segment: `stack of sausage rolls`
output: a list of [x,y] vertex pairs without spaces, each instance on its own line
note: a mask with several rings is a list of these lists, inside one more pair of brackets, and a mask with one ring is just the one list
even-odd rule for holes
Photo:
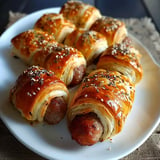
[[[21,113],[23,117],[30,121],[44,121],[50,124],[57,124],[66,116],[69,130],[73,139],[81,145],[92,145],[110,138],[121,131],[125,123],[127,117],[132,108],[135,94],[135,86],[142,78],[142,67],[140,63],[141,54],[134,46],[128,35],[125,24],[120,20],[110,17],[102,16],[98,9],[88,4],[85,4],[79,1],[67,1],[62,7],[59,13],[48,13],[41,16],[35,23],[34,27],[12,38],[11,42],[13,47],[12,54],[20,59],[30,67],[23,72],[18,78],[15,85],[10,92],[10,99],[12,103]],[[69,88],[78,85],[79,85],[73,97],[70,97],[71,100],[69,104]],[[88,67],[94,64],[96,69],[92,70],[89,75],[85,74]]]

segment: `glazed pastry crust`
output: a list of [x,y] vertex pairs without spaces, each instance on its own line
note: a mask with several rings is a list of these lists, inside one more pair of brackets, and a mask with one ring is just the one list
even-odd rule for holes
[[18,78],[15,85],[14,86],[11,90],[10,93],[10,99],[12,103],[21,113],[23,117],[30,121],[43,121],[44,116],[47,108],[50,103],[51,100],[56,97],[63,97],[67,104],[69,94],[68,90],[63,82],[56,77],[53,72],[45,70],[45,69],[37,67],[38,66],[33,66],[31,67],[30,67],[21,74]]
[[101,54],[108,46],[108,44],[104,36],[101,34],[95,31],[87,31],[83,33],[82,34],[77,41],[77,42],[75,46],[78,50],[82,52],[82,53],[86,59],[88,64],[94,63],[93,62],[94,60],[101,55]]
[[71,23],[71,22],[64,18],[62,14],[50,13],[46,14],[45,14],[39,18],[35,24],[34,28],[36,29],[40,29],[44,31],[49,33],[50,34],[54,37],[56,41],[61,43],[69,33],[70,33],[75,29],[75,25]]
[[77,1],[69,1],[63,5],[60,11],[61,15],[62,13],[64,17],[69,20],[79,28],[84,28],[82,29],[88,30],[93,23],[99,18],[101,17],[101,15],[98,9],[88,4],[84,4],[84,3]]
[[86,61],[82,53],[76,49],[59,43],[54,40],[54,38],[47,33],[40,30],[30,30],[22,33],[21,33],[12,39],[13,49],[13,54],[20,58],[29,65],[37,65],[45,68],[54,72],[66,85],[70,85],[70,84],[74,78],[74,69],[78,70],[77,76],[78,74],[79,82],[77,81],[78,84],[82,79],[85,71],[86,65]]
[[78,28],[76,29],[66,37],[64,43],[65,45],[75,47],[77,42],[79,38],[86,30],[85,30],[81,28]]
[[100,18],[96,20],[94,24],[91,26],[90,30],[93,30],[99,32],[105,36],[108,42],[108,46],[110,46],[114,44],[122,42],[122,41],[127,35],[127,30],[124,23],[121,21],[115,18],[103,16],[103,17]]
[[135,49],[135,48],[131,42],[130,43],[127,36],[121,43],[113,45],[106,49],[102,54],[97,64],[97,68],[100,68],[109,70],[118,71],[129,77],[132,82],[136,84],[137,83],[142,79],[143,71],[140,61],[141,55],[137,49]]
[[123,75],[118,72],[114,71],[108,71],[101,69],[92,72],[85,78],[75,95],[70,105],[67,114],[68,124],[69,126],[72,121],[76,115],[81,115],[86,114],[92,112],[96,114],[100,120],[103,126],[104,130],[102,135],[100,139],[100,141],[106,140],[114,135],[119,133],[122,129],[124,125],[125,120],[132,107],[135,91],[135,87],[126,76]]
[[47,44],[56,45],[57,45],[57,42],[56,42],[54,37],[49,35],[47,33],[40,30],[37,30],[31,29],[26,31],[25,31],[15,36],[11,41],[13,48],[12,47],[12,52],[13,56],[16,56],[22,59],[26,64],[30,64],[33,56],[34,56],[34,54],[43,48],[45,48]]
[[[74,70],[75,68],[79,68],[82,64],[85,70],[86,66],[86,61],[84,57],[81,52],[80,53],[77,49],[70,47],[65,46],[58,49],[60,50],[57,51],[53,50],[52,52],[53,53],[48,55],[45,61],[44,66],[47,70],[50,70],[54,72],[57,76],[58,77],[67,85],[69,85],[72,81],[74,74]],[[80,70],[79,72],[81,72]]]
[[101,55],[101,54],[108,46],[106,38],[101,34],[95,31],[85,31],[81,29],[78,29],[74,31],[69,35],[67,36],[64,43],[69,46],[75,47],[77,49],[83,54],[86,60],[88,65],[92,63],[93,63],[94,60]]

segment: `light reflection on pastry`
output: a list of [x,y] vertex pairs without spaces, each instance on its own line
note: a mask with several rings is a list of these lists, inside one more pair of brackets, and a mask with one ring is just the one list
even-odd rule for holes
[[52,13],[47,13],[49,14],[45,14],[38,19],[34,26],[35,29],[40,29],[44,31],[49,33],[50,35],[54,36],[56,41],[62,43],[66,36],[70,33],[75,29],[75,25],[71,23],[71,22],[64,18],[62,14]]
[[97,68],[101,68],[103,69],[117,71],[129,77],[132,82],[136,84],[137,83],[142,79],[143,72],[142,67],[140,61],[141,55],[139,52],[133,45],[130,38],[128,37],[126,37],[121,43],[117,44],[115,44],[107,48],[102,54],[97,64]]
[[132,107],[134,99],[135,91],[135,87],[133,83],[129,79],[129,78],[118,72],[114,71],[107,71],[103,69],[99,69],[92,72],[86,77],[77,91],[74,97],[69,106],[67,114],[68,124],[72,137],[75,140],[82,145],[92,145],[100,141],[103,141],[110,138],[115,135],[119,133],[122,129],[124,125],[126,119]]
[[82,79],[86,69],[86,61],[82,53],[76,49],[71,47],[66,46],[57,42],[49,35],[45,32],[37,30],[30,30],[19,34],[19,35],[15,36],[11,41],[13,46],[13,51],[12,49],[13,54],[20,58],[29,65],[38,65],[54,72],[66,85],[70,85],[73,86],[80,83]]
[[96,20],[94,24],[91,26],[90,30],[93,30],[99,32],[105,36],[108,42],[109,47],[110,46],[114,44],[122,42],[122,41],[127,35],[127,30],[125,24],[121,21],[115,18],[103,16],[103,17],[100,18]]
[[[52,46],[57,45],[57,42],[56,42],[54,37],[41,30],[37,30],[32,29],[25,31],[21,33],[20,33],[11,39],[12,47],[12,55],[21,58],[26,64],[30,64],[35,53],[44,48],[48,45],[51,44]],[[39,60],[42,61],[43,61],[43,59]],[[42,63],[41,61],[40,63]],[[38,62],[37,63],[38,65]]]
[[76,49],[71,47],[65,46],[61,47],[58,47],[57,50],[51,48],[51,54],[48,55],[45,60],[44,64],[44,68],[45,68],[52,71],[68,86],[73,86],[80,83],[85,73],[86,67],[86,61],[82,53]]
[[40,121],[44,121],[50,124],[56,124],[60,122],[64,117],[66,113],[67,109],[67,105],[69,93],[67,88],[64,83],[51,72],[37,66],[32,66],[25,70],[18,78],[15,84],[11,90],[10,93],[10,98],[11,102],[15,107],[16,109],[20,111],[23,117],[32,122],[37,121],[42,122]]
[[88,65],[94,62],[108,46],[106,38],[101,34],[95,31],[85,31],[81,29],[77,29],[67,36],[64,42],[66,45],[74,47],[80,51],[84,56],[86,60]]
[[92,24],[99,18],[101,17],[100,11],[96,8],[95,7],[88,4],[82,3],[84,2],[76,1],[67,1],[62,7],[60,11],[61,15],[62,13],[64,17],[69,20],[74,24],[76,25],[76,27],[85,29],[85,30],[89,29]]

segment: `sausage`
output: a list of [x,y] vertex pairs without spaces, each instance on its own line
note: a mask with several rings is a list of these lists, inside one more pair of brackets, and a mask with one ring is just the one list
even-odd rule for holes
[[83,115],[79,115],[74,118],[71,123],[69,127],[72,137],[72,139],[76,140],[80,145],[87,145],[89,146],[94,144],[98,142],[103,132],[103,127],[99,119],[96,115],[97,114],[91,113],[90,113]]
[[70,82],[70,86],[72,86],[76,85],[80,83],[84,75],[85,71],[85,66],[82,64],[81,66],[74,68],[73,73],[73,78],[71,84]]
[[49,124],[56,124],[60,122],[64,117],[66,113],[67,109],[67,105],[63,98],[61,97],[56,97],[54,98],[53,98],[48,106],[48,107],[45,114],[44,118],[44,122],[45,121]]

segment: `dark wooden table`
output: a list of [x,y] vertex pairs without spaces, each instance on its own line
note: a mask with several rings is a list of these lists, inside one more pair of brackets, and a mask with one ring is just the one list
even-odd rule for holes
[[[129,18],[133,17],[138,18],[149,16],[148,12],[146,11],[146,7],[144,7],[144,3],[141,2],[143,1],[137,0],[132,1],[128,0],[86,0],[85,2],[89,3],[96,6],[96,7],[100,9],[101,13],[104,15],[108,15],[113,17],[124,18]],[[10,10],[14,12],[20,12],[28,14],[34,11],[40,10],[41,9],[60,6],[67,1],[65,0],[56,0],[58,1],[50,0],[0,0],[0,34],[5,30],[5,26],[6,26],[8,22],[8,18],[9,14],[8,13]],[[31,151],[19,142],[16,139],[9,131],[2,121],[0,119],[0,160],[19,160],[21,159],[26,160],[31,159],[38,160],[45,159]]]

